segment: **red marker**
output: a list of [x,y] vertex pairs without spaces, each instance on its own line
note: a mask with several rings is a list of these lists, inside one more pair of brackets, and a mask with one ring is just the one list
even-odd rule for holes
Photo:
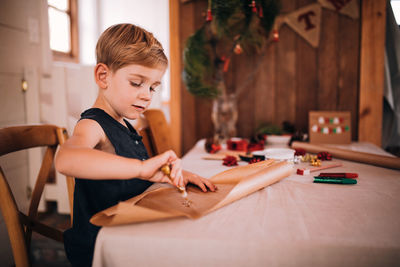
[[358,177],[358,174],[356,173],[321,173],[320,172],[319,177],[324,177],[341,178],[348,178],[353,179]]

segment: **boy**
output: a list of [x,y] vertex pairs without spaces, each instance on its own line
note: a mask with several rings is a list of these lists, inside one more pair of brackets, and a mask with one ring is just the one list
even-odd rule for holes
[[[126,119],[137,119],[146,109],[150,103],[156,87],[160,84],[161,79],[167,67],[168,61],[159,42],[154,38],[152,34],[141,28],[130,24],[119,24],[110,27],[100,36],[96,48],[97,64],[95,68],[95,80],[99,88],[98,96],[92,108],[83,112],[80,119],[75,128],[73,134],[59,150],[56,159],[56,169],[61,173],[75,177],[74,208],[73,227],[64,233],[64,244],[68,258],[74,266],[91,266],[95,241],[100,228],[91,224],[89,220],[95,213],[142,193],[154,182],[165,182],[184,187],[189,182],[197,185],[204,191],[210,190],[215,191],[215,186],[206,179],[190,173],[182,171],[181,161],[172,150],[149,159],[148,155],[139,135]],[[165,164],[171,164],[171,180],[159,170]]]

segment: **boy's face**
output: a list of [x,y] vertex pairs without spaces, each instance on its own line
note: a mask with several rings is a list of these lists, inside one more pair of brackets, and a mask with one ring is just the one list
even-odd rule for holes
[[107,78],[107,82],[108,86],[104,93],[104,95],[113,110],[110,110],[117,116],[124,117],[130,119],[137,119],[141,113],[143,113],[151,103],[152,97],[157,88],[166,69],[165,67],[152,68],[141,66],[142,65],[131,64],[111,73]]

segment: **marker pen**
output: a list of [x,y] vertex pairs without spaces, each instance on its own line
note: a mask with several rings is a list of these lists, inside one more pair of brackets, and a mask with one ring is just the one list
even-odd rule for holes
[[322,177],[327,177],[344,178],[357,178],[358,176],[358,174],[356,173],[321,173],[317,176]]
[[318,176],[315,176],[314,179],[314,183],[325,183],[342,184],[357,184],[357,180],[344,178],[318,178]]

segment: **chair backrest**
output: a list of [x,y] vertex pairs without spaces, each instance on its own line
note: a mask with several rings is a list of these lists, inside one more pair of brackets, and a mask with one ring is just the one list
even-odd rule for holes
[[[63,236],[62,231],[51,227],[37,221],[38,207],[39,203],[45,184],[51,175],[54,158],[58,145],[63,144],[68,137],[66,129],[51,125],[31,125],[27,126],[21,126],[9,127],[0,129],[0,156],[13,152],[35,147],[47,147],[43,158],[42,163],[32,194],[27,215],[19,210],[13,194],[3,171],[0,166],[0,207],[7,229],[11,245],[16,266],[30,266],[29,254],[32,231],[61,242],[63,241]],[[72,210],[74,183],[73,177],[67,177],[67,183],[69,200],[71,212],[71,222],[72,220]]]
[[[166,151],[172,149],[172,144],[169,126],[167,122],[163,112],[158,109],[149,109],[144,112],[144,116],[148,124],[148,128],[141,131],[141,135],[145,130],[149,140],[149,146],[153,151],[153,155],[157,155]],[[145,142],[145,136],[144,139]]]
[[148,126],[145,127],[138,130],[139,135],[142,136],[142,142],[144,143],[144,147],[145,146],[149,156],[152,157],[156,155],[155,148],[154,150],[153,144],[150,138],[151,135],[150,130]]

